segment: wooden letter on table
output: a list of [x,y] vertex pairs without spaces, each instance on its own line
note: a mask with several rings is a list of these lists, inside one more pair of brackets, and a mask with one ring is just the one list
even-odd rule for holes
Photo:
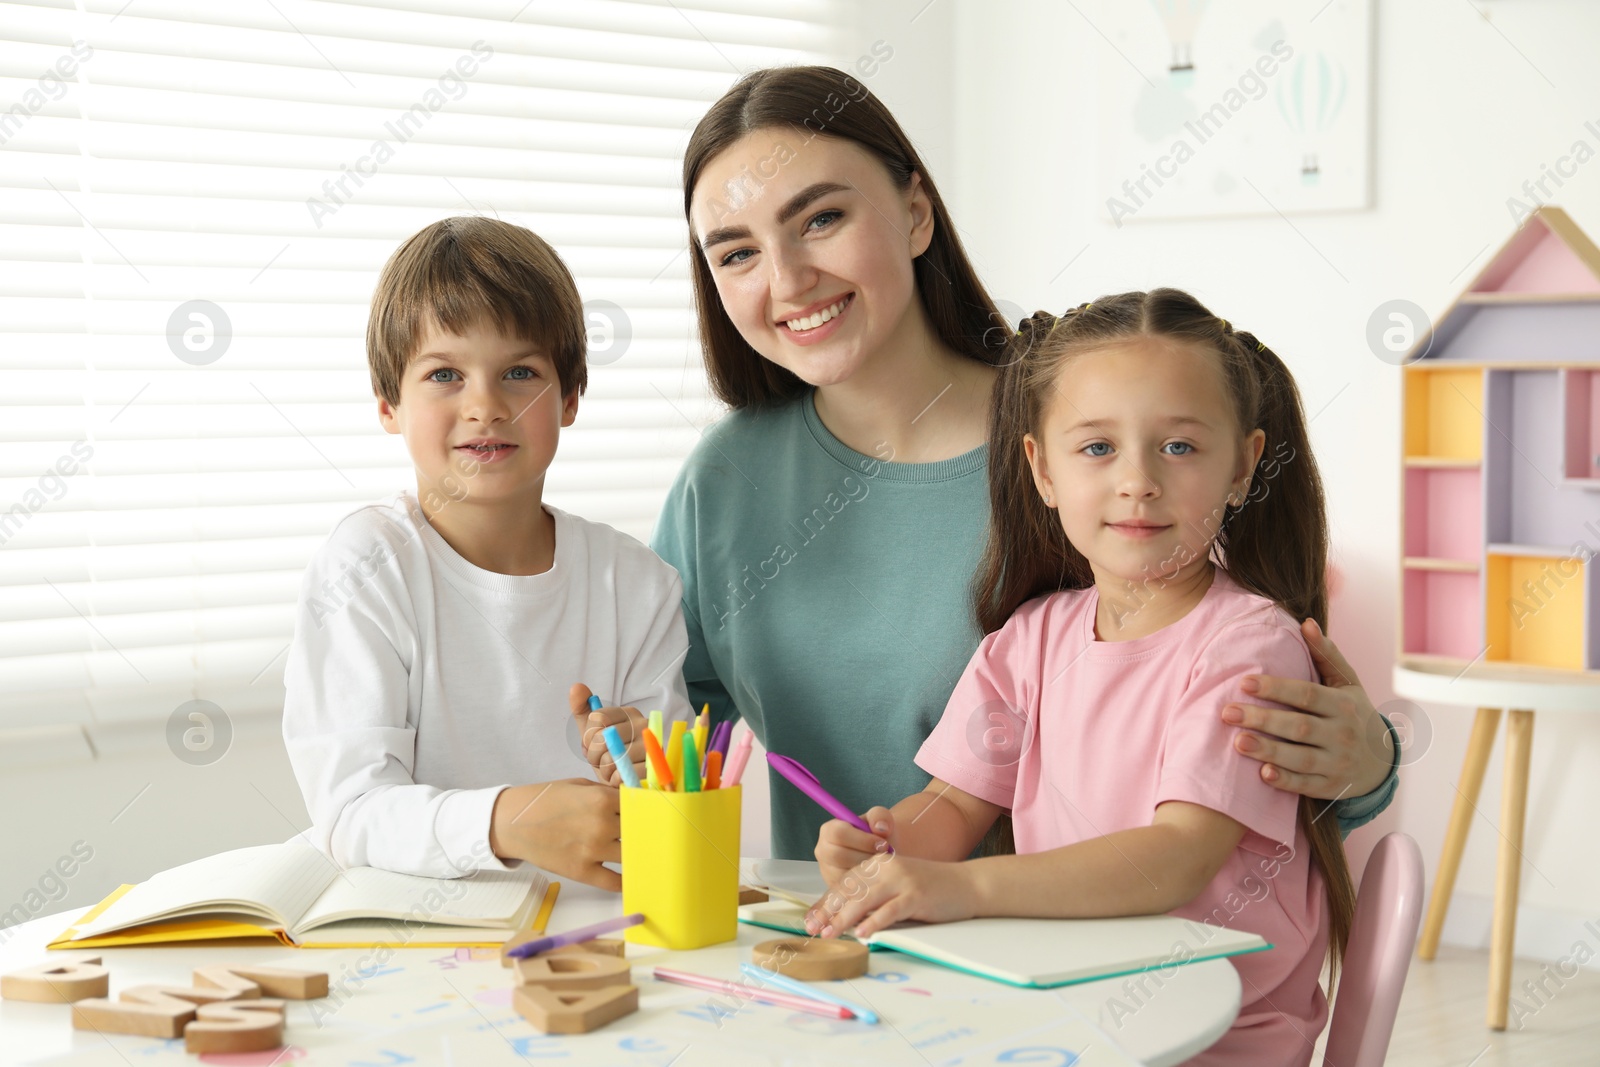
[[329,982],[327,973],[285,968],[240,964],[218,964],[194,969],[194,983],[196,987],[225,990],[240,998],[257,998],[264,992],[271,997],[296,1000],[316,999],[328,995]]
[[536,985],[524,985],[514,988],[512,1005],[537,1029],[544,1033],[576,1034],[589,1032],[637,1010],[639,990],[629,983],[590,990],[563,991]]
[[196,1010],[196,1020],[189,1023],[184,1031],[186,1051],[190,1053],[235,1053],[268,1050],[281,1046],[284,1021],[284,1002],[280,999],[257,998],[201,1005]]
[[191,987],[159,985],[142,985],[123,991],[119,1002],[99,998],[79,1001],[73,1005],[73,1028],[153,1037],[175,1038],[182,1035],[184,1028],[195,1016],[197,1005],[233,999],[234,994]]
[[105,997],[109,991],[109,972],[100,963],[100,956],[85,960],[60,963],[46,963],[0,976],[0,998],[43,1003],[68,1003],[95,997]]
[[514,967],[518,986],[539,985],[554,991],[589,990],[630,984],[632,967],[625,958],[589,953],[572,952],[537,956],[517,960]]

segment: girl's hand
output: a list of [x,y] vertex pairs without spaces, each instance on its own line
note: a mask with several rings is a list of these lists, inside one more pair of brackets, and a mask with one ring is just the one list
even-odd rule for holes
[[640,781],[644,781],[647,775],[647,756],[643,741],[644,729],[649,725],[646,717],[633,707],[605,707],[591,712],[587,704],[592,693],[586,685],[577,682],[568,692],[572,715],[577,719],[586,758],[594,769],[598,780],[603,784],[621,788],[622,780],[601,733],[608,726],[616,726]]
[[828,938],[849,930],[862,939],[900,921],[950,922],[975,917],[977,910],[977,892],[969,863],[926,860],[897,855],[873,857],[849,871],[806,915],[806,930],[813,935]]
[[1388,776],[1394,756],[1388,731],[1346,659],[1310,618],[1301,627],[1324,684],[1269,675],[1249,676],[1244,684],[1256,683],[1254,695],[1298,710],[1271,709],[1252,705],[1226,705],[1222,719],[1247,728],[1236,736],[1235,746],[1240,753],[1262,762],[1261,778],[1281,790],[1327,800],[1366,795],[1380,786]]
[[889,846],[895,845],[893,813],[888,809],[877,805],[863,814],[863,819],[878,832],[872,833],[865,832],[842,820],[832,819],[822,826],[814,853],[824,879],[832,885],[854,867],[882,853],[886,853]]

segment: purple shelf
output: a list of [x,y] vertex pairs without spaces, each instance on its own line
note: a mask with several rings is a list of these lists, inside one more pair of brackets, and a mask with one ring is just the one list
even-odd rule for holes
[[1435,328],[1426,358],[1443,361],[1526,362],[1600,362],[1600,300],[1567,303],[1547,302],[1524,304],[1457,304]]
[[1567,451],[1563,428],[1565,404],[1562,388],[1562,372],[1554,370],[1489,370],[1486,385],[1487,399],[1484,464],[1484,488],[1486,496],[1486,533],[1488,542],[1559,546],[1567,550],[1581,541],[1600,552],[1600,497],[1565,482],[1564,473]]

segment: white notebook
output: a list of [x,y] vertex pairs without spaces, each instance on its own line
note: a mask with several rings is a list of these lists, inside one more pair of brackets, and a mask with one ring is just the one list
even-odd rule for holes
[[[992,980],[1027,988],[1047,988],[1270,949],[1271,945],[1256,934],[1163,915],[1118,918],[1084,919],[981,918],[941,924],[901,923],[864,938],[869,948],[893,950]],[[742,906],[738,912],[742,922],[803,934],[806,909],[785,900]],[[1191,955],[1185,960],[1174,948],[1181,943]]]
[[[365,867],[340,869],[330,858],[299,837],[282,844],[258,846],[225,852],[161,872],[140,884],[120,890],[72,931],[67,945],[153,924],[169,924],[189,920],[265,921],[269,931],[294,944],[306,944],[306,932],[325,928],[337,943],[392,941],[399,937],[418,944],[499,941],[528,925],[550,882],[542,872],[527,863],[512,871],[481,871],[459,879],[432,879]],[[165,940],[158,928],[151,928],[143,940]],[[422,924],[446,929],[430,932]]]

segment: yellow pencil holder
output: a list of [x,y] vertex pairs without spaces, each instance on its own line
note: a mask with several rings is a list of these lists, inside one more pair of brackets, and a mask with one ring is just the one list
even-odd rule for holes
[[691,949],[733,940],[737,934],[740,840],[741,786],[698,792],[672,792],[642,788],[621,788],[622,897],[624,914],[643,912],[646,922],[626,929],[625,940],[677,950]]

